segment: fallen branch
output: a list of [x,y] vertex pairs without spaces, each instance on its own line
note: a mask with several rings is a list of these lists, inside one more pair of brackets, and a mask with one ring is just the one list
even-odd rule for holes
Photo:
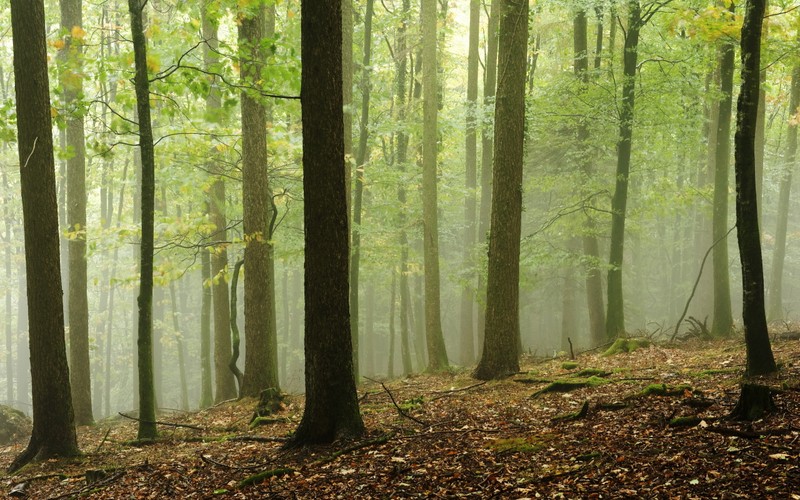
[[488,382],[484,381],[462,388],[449,390],[445,391],[433,391],[441,395],[430,399],[430,401],[434,401],[450,395],[455,393],[462,392],[484,385]]
[[87,484],[80,489],[64,493],[60,495],[48,498],[47,500],[59,500],[79,496],[90,491],[95,491],[105,487],[125,475],[125,470],[121,470],[109,476],[108,476],[101,480],[89,483],[87,478]]
[[275,469],[267,470],[250,476],[238,482],[236,487],[240,488],[259,483],[269,478],[293,473],[295,469],[289,468],[277,468]]
[[187,428],[200,431],[204,431],[204,429],[200,427],[188,424],[184,424],[174,423],[159,421],[145,421],[137,417],[130,416],[125,414],[121,412],[118,412],[119,415],[125,418],[132,420],[149,424],[154,424],[172,427],[181,428]]
[[572,421],[584,418],[588,414],[589,406],[589,401],[587,400],[583,402],[583,403],[579,411],[562,415],[557,416],[552,418],[552,421]]
[[201,453],[199,455],[202,461],[213,465],[228,469],[235,470],[251,470],[258,469],[264,466],[261,465],[243,466],[232,465],[223,463],[215,460]]
[[103,438],[99,444],[98,445],[95,451],[95,454],[99,452],[101,448],[106,441],[109,434],[111,430],[111,427],[109,427],[106,432]]
[[228,439],[228,441],[243,442],[287,442],[291,439],[288,437],[280,437],[258,436],[235,436]]
[[438,435],[453,434],[465,434],[473,432],[494,433],[502,432],[498,429],[466,428],[468,429],[460,429],[419,433],[396,437],[393,439],[400,440],[422,438]]
[[370,446],[383,444],[389,441],[393,436],[393,434],[385,434],[380,437],[356,443],[333,453],[326,457],[319,459],[312,463],[314,465],[321,465],[332,461],[345,454]]
[[363,377],[366,379],[380,384],[384,390],[389,396],[394,406],[397,410],[400,415],[413,421],[419,424],[427,427],[429,424],[422,420],[416,418],[412,416],[402,409],[397,403],[393,395],[389,390],[384,383],[367,377]]

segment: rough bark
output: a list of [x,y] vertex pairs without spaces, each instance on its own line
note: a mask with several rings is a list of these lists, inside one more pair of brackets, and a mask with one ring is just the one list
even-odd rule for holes
[[19,158],[26,262],[27,309],[30,313],[29,334],[33,409],[33,430],[28,446],[10,465],[9,470],[15,471],[33,459],[78,455],[78,451],[67,362],[59,252],[59,229],[47,60],[44,8],[42,0],[12,0],[11,12]]
[[777,369],[770,343],[765,313],[763,268],[757,207],[755,160],[755,132],[758,109],[758,99],[760,83],[761,30],[765,8],[765,0],[752,0],[747,2],[741,37],[741,88],[737,104],[737,124],[735,139],[736,212],[738,243],[741,261],[743,292],[743,321],[747,354],[747,374],[753,376],[771,373]]
[[[265,107],[258,96],[246,90],[241,93],[242,129],[242,181],[244,214],[243,219],[247,273],[244,282],[244,311],[245,357],[244,376],[239,397],[258,397],[262,390],[270,388],[279,389],[277,353],[277,338],[275,318],[274,269],[271,235],[272,197],[269,187],[267,169],[266,122]],[[264,56],[260,47],[265,21],[265,9],[262,4],[252,12],[242,11],[239,20],[239,45],[242,80],[245,86],[258,86]]]
[[423,138],[422,142],[423,240],[425,295],[425,325],[428,360],[427,370],[431,372],[439,372],[447,368],[448,362],[441,322],[438,217],[437,184],[438,154],[438,120],[437,47],[437,11],[436,0],[421,0],[423,78]]
[[328,442],[341,437],[360,436],[364,430],[359,408],[352,364],[353,360],[350,330],[348,271],[349,259],[347,201],[345,171],[342,93],[342,29],[341,0],[333,0],[326,2],[301,2],[301,45],[303,62],[301,84],[303,135],[305,258],[305,375],[306,403],[303,416],[292,441],[294,445]]
[[528,2],[505,0],[499,35],[497,99],[495,109],[494,161],[491,224],[489,241],[485,335],[482,355],[474,374],[476,378],[484,380],[504,377],[519,371],[519,264],[522,206],[522,181],[525,129],[526,41],[528,37]]

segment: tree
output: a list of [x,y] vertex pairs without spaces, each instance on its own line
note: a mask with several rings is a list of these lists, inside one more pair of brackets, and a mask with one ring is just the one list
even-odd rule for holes
[[342,25],[341,0],[321,2],[304,0],[301,5],[301,41],[302,59],[301,94],[303,129],[303,169],[305,244],[305,375],[306,403],[303,416],[292,441],[294,445],[329,442],[337,438],[362,435],[364,428],[359,409],[354,376],[348,300],[348,266],[349,262],[347,200],[345,173],[342,77]]
[[[735,48],[733,40],[727,40],[722,44],[720,63],[720,84],[721,96],[719,101],[714,162],[714,192],[712,226],[712,238],[715,243],[713,250],[713,271],[714,309],[711,333],[717,336],[729,335],[733,323],[730,292],[728,251],[726,234],[728,233],[728,216],[730,137],[730,128],[732,112],[732,97]],[[730,4],[730,15],[733,16],[734,4]]]
[[425,324],[428,355],[428,371],[435,372],[444,370],[448,364],[441,323],[439,255],[437,201],[437,185],[438,129],[437,120],[438,110],[436,12],[436,0],[421,0],[422,46],[423,72],[423,141],[422,163],[423,179],[422,183],[423,213],[423,235],[425,298]]
[[62,456],[73,456],[79,453],[75,428],[66,352],[59,252],[59,235],[48,72],[44,9],[43,0],[12,0],[11,7],[17,123],[26,262],[27,306],[30,314],[29,333],[33,406],[33,431],[27,447],[9,466],[9,471],[16,471],[31,460]]
[[790,94],[789,113],[790,117],[787,132],[785,156],[780,179],[779,196],[774,248],[768,293],[769,301],[769,308],[768,319],[772,321],[784,318],[783,292],[782,294],[787,232],[790,207],[790,196],[793,173],[796,164],[798,135],[797,127],[798,113],[800,106],[800,64],[796,64],[793,68]]
[[239,26],[240,64],[243,84],[249,87],[241,92],[242,138],[242,176],[246,275],[244,285],[245,347],[245,365],[240,397],[258,397],[261,390],[271,388],[279,389],[277,353],[277,339],[275,315],[274,274],[271,234],[274,216],[267,172],[266,121],[265,108],[257,94],[264,55],[261,46],[265,21],[265,9],[263,3],[259,2],[255,10],[245,9],[240,13]]
[[465,272],[466,283],[462,285],[460,326],[461,330],[461,363],[470,364],[475,360],[474,343],[474,273],[469,271],[476,241],[476,216],[477,202],[476,198],[477,180],[477,123],[478,68],[480,21],[480,0],[471,0],[469,14],[469,34],[467,80],[465,152],[465,164],[466,168],[465,183],[466,195],[464,205],[463,265]]
[[735,139],[736,212],[738,241],[742,271],[743,297],[743,320],[747,353],[747,374],[751,376],[761,375],[773,372],[777,369],[771,348],[765,314],[763,269],[757,208],[755,157],[755,133],[758,110],[758,101],[760,82],[761,30],[765,9],[765,0],[750,0],[746,5],[741,38],[741,88],[737,103],[737,123]]
[[89,318],[87,293],[86,220],[85,138],[82,105],[80,101],[83,92],[82,61],[83,29],[81,0],[60,0],[63,45],[59,51],[59,58],[62,64],[60,79],[63,95],[63,104],[67,111],[66,142],[69,153],[67,161],[67,230],[70,235],[68,240],[69,266],[68,320],[70,343],[70,379],[76,423],[81,426],[93,423],[89,350]]
[[[211,268],[209,252],[204,250],[201,254],[202,295],[201,300],[200,327],[200,344],[201,386],[199,406],[202,409],[210,407],[213,402],[211,359],[211,316],[212,290],[210,286],[207,286],[207,282],[211,280]],[[228,372],[226,365],[224,370]]]
[[134,82],[135,86],[139,132],[139,149],[141,157],[141,202],[140,283],[137,301],[138,307],[138,336],[137,334],[139,415],[138,438],[142,440],[151,440],[156,438],[157,432],[155,413],[155,387],[153,369],[153,272],[155,193],[155,161],[151,114],[146,40],[144,32],[143,12],[146,2],[141,0],[128,0],[131,23],[131,28],[134,51],[135,73]]
[[525,128],[525,95],[528,25],[528,2],[505,0],[499,34],[497,99],[495,108],[494,163],[491,224],[489,240],[489,259],[484,344],[481,359],[474,373],[475,378],[484,380],[504,377],[519,371],[518,349],[519,329],[519,266],[522,202],[522,180]]
[[626,214],[632,145],[639,35],[643,23],[639,0],[628,0],[629,20],[624,42],[622,97],[619,120],[619,138],[617,144],[617,159],[615,189],[612,201],[612,222],[607,283],[607,298],[606,335],[609,340],[625,333],[624,306],[622,278]]

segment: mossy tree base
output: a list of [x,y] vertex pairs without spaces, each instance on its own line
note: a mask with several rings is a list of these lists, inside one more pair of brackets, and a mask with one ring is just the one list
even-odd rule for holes
[[648,347],[650,343],[649,339],[639,338],[619,338],[601,355],[605,357],[615,355],[621,353],[625,353],[632,352],[639,348]]
[[741,387],[740,397],[733,411],[728,417],[731,420],[737,420],[752,421],[760,419],[765,415],[774,411],[776,407],[772,397],[772,390],[767,386],[745,383]]

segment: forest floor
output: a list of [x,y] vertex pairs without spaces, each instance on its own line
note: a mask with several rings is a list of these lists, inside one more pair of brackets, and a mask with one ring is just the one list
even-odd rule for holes
[[[249,428],[256,400],[231,401],[201,412],[162,414],[159,420],[191,427],[161,426],[157,444],[135,445],[137,423],[120,417],[78,429],[82,458],[34,463],[13,475],[1,475],[3,492],[37,499],[84,498],[386,498],[390,497],[477,498],[761,498],[800,499],[800,340],[773,341],[773,351],[783,370],[758,382],[772,387],[777,411],[749,424],[725,419],[737,402],[744,363],[743,341],[701,342],[694,341],[646,348],[609,357],[587,352],[577,357],[577,368],[565,369],[565,359],[523,359],[523,372],[507,380],[478,383],[465,371],[439,376],[423,375],[381,382],[366,381],[358,390],[367,433],[360,440],[317,447],[283,450],[282,441],[295,429],[302,415],[303,397],[290,396],[272,424]],[[553,381],[576,380],[576,372],[587,369],[580,381],[587,386],[568,392],[539,393]],[[26,442],[0,449],[0,465],[4,470]],[[247,486],[241,482],[262,471],[271,471],[263,480]]]

